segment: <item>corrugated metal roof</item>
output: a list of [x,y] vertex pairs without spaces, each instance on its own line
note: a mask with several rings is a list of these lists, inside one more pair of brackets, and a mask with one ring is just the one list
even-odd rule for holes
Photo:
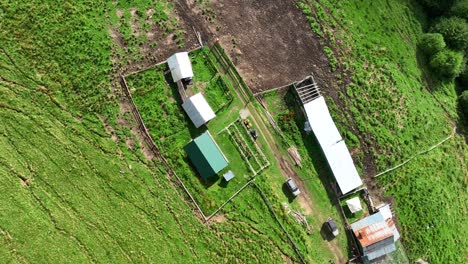
[[[390,204],[385,204],[385,205],[377,209],[379,210],[385,220],[394,218],[390,207]],[[395,224],[394,224],[390,226],[392,228],[394,237],[394,241],[398,240],[400,237],[400,235]]]
[[373,214],[362,219],[351,224],[352,231],[360,229],[366,226],[376,223],[384,221],[384,219],[381,213],[378,212],[378,213]]
[[386,221],[382,221],[384,222],[375,223],[354,231],[355,236],[357,237],[360,243],[363,247],[366,247],[385,239],[393,236],[393,231],[389,226]]
[[352,229],[356,237],[359,241],[362,246],[365,247],[382,240],[387,238],[393,236],[393,230],[391,226],[395,225],[391,219],[385,220],[382,214],[378,212],[359,221],[355,223],[351,224]]
[[364,255],[370,260],[380,257],[396,250],[395,241],[400,237],[392,218],[388,218],[386,213],[382,214],[380,211],[376,213],[351,224],[351,227],[355,235],[362,247]]
[[176,82],[180,80],[185,78],[189,78],[193,77],[192,65],[191,64],[188,54],[188,52],[181,52],[173,54],[171,57],[168,58],[167,62],[174,82]]
[[381,241],[381,245],[371,250],[366,250],[364,254],[368,260],[372,260],[381,257],[390,253],[396,250],[396,246],[393,242],[393,238],[391,237]]
[[197,93],[189,98],[189,99],[182,104],[182,106],[185,111],[193,123],[197,128],[201,126],[216,116],[214,112],[204,97],[201,93]]
[[228,162],[223,154],[208,131],[191,141],[191,142],[183,148],[200,174],[202,178],[206,179],[214,175],[223,169],[228,166]]
[[309,124],[313,131],[323,151],[336,180],[342,193],[345,194],[361,186],[362,185],[362,181],[356,169],[349,151],[336,126],[332,119],[323,96],[320,96],[315,99],[305,104],[304,107],[308,120]]

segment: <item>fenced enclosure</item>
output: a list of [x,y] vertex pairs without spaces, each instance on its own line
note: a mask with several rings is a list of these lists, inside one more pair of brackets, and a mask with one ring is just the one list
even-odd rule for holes
[[[234,74],[235,69],[225,68],[230,67],[225,58],[220,57],[218,48],[212,48],[220,44],[215,44],[211,48],[207,47],[195,50],[189,54],[194,69],[193,85],[184,91],[189,97],[201,91],[218,116],[200,128],[195,128],[182,109],[179,87],[172,81],[165,64],[159,64],[155,67],[129,75],[121,78],[125,93],[134,106],[133,111],[140,129],[147,144],[168,167],[171,174],[182,187],[205,220],[213,216],[213,212],[217,211],[239,191],[245,187],[247,182],[253,177],[269,166],[268,160],[252,139],[247,130],[239,124],[232,128],[246,149],[240,150],[229,134],[214,135],[214,139],[229,161],[228,167],[222,170],[218,175],[222,175],[226,170],[232,170],[236,176],[228,184],[223,182],[218,176],[207,180],[201,179],[196,170],[187,157],[183,147],[200,134],[207,130],[216,131],[223,128],[239,119],[239,112],[244,106],[244,98],[238,91],[240,83]],[[246,154],[248,158],[241,156]],[[218,55],[212,54],[217,51]]]
[[245,162],[247,163],[250,170],[254,176],[261,172],[263,170],[270,165],[268,160],[265,155],[253,139],[252,136],[240,119],[238,119],[225,128],[225,130],[229,135],[232,141],[236,146],[239,152],[242,156]]

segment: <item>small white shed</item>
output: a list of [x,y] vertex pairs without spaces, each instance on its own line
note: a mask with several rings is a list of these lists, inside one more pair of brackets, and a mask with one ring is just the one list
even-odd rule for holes
[[181,105],[193,123],[197,128],[208,122],[208,121],[212,119],[216,116],[214,112],[204,97],[201,93],[197,93],[191,97]]
[[178,82],[180,80],[187,78],[192,78],[193,76],[192,66],[188,55],[188,52],[180,52],[174,54],[170,57],[168,58],[167,62],[172,75],[173,80],[174,82]]
[[347,200],[346,203],[349,209],[353,214],[357,212],[362,210],[362,208],[359,197],[354,197],[354,198]]

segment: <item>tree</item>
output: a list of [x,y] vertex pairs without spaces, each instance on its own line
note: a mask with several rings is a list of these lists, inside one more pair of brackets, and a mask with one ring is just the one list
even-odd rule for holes
[[459,52],[452,51],[447,49],[439,52],[432,57],[430,61],[430,66],[433,71],[437,73],[440,77],[452,79],[460,75],[464,68],[463,54]]
[[459,98],[459,102],[461,110],[466,114],[464,115],[468,115],[468,89],[461,94]]
[[454,2],[454,0],[418,0],[418,1],[424,8],[429,15],[434,16],[439,16],[446,12],[446,11],[450,9],[450,8]]
[[438,32],[442,34],[448,46],[453,49],[460,51],[468,51],[468,24],[465,19],[456,17],[451,17],[449,18],[442,18],[431,28],[431,32]]
[[451,8],[449,13],[451,14],[449,15],[455,16],[466,19],[468,20],[468,0],[458,0],[460,1],[456,1],[454,5]]
[[422,51],[427,55],[431,56],[436,53],[443,50],[445,48],[446,44],[442,35],[443,34],[437,33],[426,33],[420,38],[419,42],[419,46]]

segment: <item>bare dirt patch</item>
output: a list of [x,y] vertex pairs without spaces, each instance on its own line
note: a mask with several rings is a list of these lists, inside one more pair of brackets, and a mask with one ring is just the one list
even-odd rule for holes
[[225,216],[224,214],[218,214],[214,216],[210,219],[214,222],[217,223],[222,223],[228,221],[228,220]]
[[[210,6],[216,14],[214,23],[209,16],[203,14],[204,9],[193,0],[177,4],[178,13],[184,21],[202,32],[205,39],[219,37],[222,45],[228,53],[244,80],[254,93],[286,85],[301,80],[312,73],[323,94],[333,98],[339,109],[345,109],[344,104],[338,95],[348,81],[346,76],[344,84],[338,85],[334,76],[330,69],[329,62],[323,50],[320,38],[314,34],[301,10],[296,7],[296,1],[288,0],[236,0],[228,1],[212,0]],[[359,134],[354,121],[344,112],[345,126],[361,139],[362,152],[364,153],[363,166],[364,177],[372,177],[375,173],[374,158],[367,143],[372,141],[368,135]]]
[[[227,51],[246,82],[251,88],[255,92],[285,85],[301,79],[313,72],[318,75],[325,76],[321,72],[329,72],[328,60],[325,55],[317,37],[312,32],[306,19],[295,5],[295,1],[289,0],[232,0],[230,1],[212,1],[210,7],[216,11],[216,21],[212,23],[205,23],[214,34],[218,36],[223,46]],[[191,9],[197,9],[193,5]]]

